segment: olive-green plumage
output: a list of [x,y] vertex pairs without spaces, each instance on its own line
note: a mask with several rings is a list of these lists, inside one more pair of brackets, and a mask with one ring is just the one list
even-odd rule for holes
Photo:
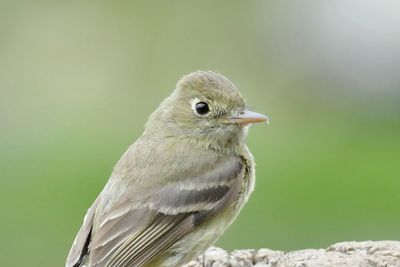
[[107,184],[88,211],[67,259],[66,266],[115,267],[128,267],[154,266],[173,267],[182,265],[200,254],[217,240],[224,231],[232,222],[248,198],[254,187],[254,161],[244,142],[249,124],[268,120],[265,116],[248,111],[244,100],[236,88],[228,79],[217,73],[209,71],[197,71],[183,77],[171,95],[163,101],[147,122],[144,133],[125,153],[116,165]]

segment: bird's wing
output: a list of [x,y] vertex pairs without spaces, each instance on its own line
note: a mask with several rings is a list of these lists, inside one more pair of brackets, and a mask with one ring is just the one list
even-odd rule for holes
[[[232,156],[221,159],[214,162],[212,168],[208,167],[205,171],[192,173],[192,177],[181,178],[178,182],[153,184],[151,189],[143,190],[138,189],[131,191],[128,187],[111,208],[112,211],[104,215],[92,237],[91,244],[89,245],[91,266],[126,267],[133,266],[138,267],[143,266],[156,259],[181,238],[195,229],[205,220],[233,201],[241,189],[241,179],[237,179],[244,176],[244,165],[241,158]],[[149,191],[153,193],[143,196],[143,191]]]
[[65,267],[72,267],[80,265],[88,250],[88,245],[90,241],[91,232],[96,208],[100,198],[97,198],[92,205],[88,210],[86,214],[82,225],[75,239],[68,255]]

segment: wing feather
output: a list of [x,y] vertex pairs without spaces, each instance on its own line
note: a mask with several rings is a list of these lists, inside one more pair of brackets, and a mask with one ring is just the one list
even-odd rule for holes
[[99,215],[95,220],[95,227],[89,247],[90,251],[89,258],[90,266],[97,267],[128,267],[132,266],[140,267],[152,262],[166,252],[168,248],[198,227],[203,221],[216,213],[224,207],[224,203],[232,201],[236,198],[244,173],[244,164],[241,158],[233,156],[220,159],[214,161],[212,166],[202,168],[197,165],[198,173],[194,172],[193,177],[182,177],[177,181],[170,183],[152,183],[152,188],[143,188],[139,182],[134,185],[126,186],[123,193],[111,205],[109,200],[102,200],[106,203],[108,212]]
[[70,267],[79,266],[81,262],[82,262],[88,251],[88,246],[90,242],[93,222],[95,211],[99,201],[99,198],[97,198],[92,205],[88,210],[86,214],[82,225],[74,241],[66,261],[66,267]]
[[110,259],[106,266],[117,266],[121,267],[126,266],[141,266],[147,263],[152,259],[154,255],[163,253],[165,248],[167,248],[170,243],[180,238],[193,228],[192,218],[193,215],[188,215],[184,214],[176,216],[167,216],[159,214],[158,219],[153,222],[144,232],[132,239],[127,241]]

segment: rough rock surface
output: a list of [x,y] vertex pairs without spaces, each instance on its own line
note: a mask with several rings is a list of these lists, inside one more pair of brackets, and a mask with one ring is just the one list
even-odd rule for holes
[[[252,266],[261,267],[354,267],[400,267],[400,241],[365,241],[363,242],[343,242],[332,245],[325,249],[308,249],[288,252],[265,249],[254,250],[256,249],[237,250],[230,253],[220,248],[213,247],[207,250],[205,254],[200,256],[195,260],[185,265],[184,267],[248,267]],[[205,257],[205,262],[202,261]]]

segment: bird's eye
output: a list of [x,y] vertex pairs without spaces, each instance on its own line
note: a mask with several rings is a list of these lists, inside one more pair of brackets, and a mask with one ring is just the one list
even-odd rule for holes
[[210,109],[209,110],[209,105],[207,103],[203,102],[199,102],[195,104],[195,108],[196,112],[200,115],[204,115],[208,113],[209,113]]

